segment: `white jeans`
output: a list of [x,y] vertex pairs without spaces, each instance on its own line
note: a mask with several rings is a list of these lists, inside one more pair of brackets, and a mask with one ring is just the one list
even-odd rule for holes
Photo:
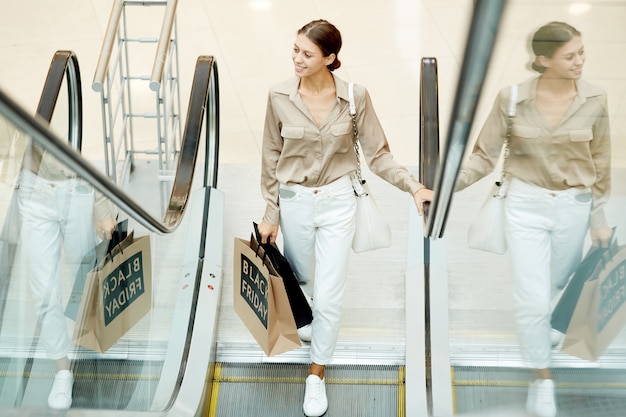
[[506,230],[513,271],[513,291],[516,308],[516,321],[520,341],[521,353],[526,366],[536,369],[550,368],[551,359],[551,301],[558,291],[563,288],[581,260],[584,241],[588,228],[591,203],[591,190],[570,189],[561,191],[548,190],[513,178],[506,197]]
[[322,365],[328,364],[332,359],[339,331],[341,307],[347,274],[352,241],[355,229],[355,218],[356,202],[354,192],[349,177],[345,176],[325,186],[313,188],[309,188],[297,185],[289,186],[281,184],[280,195],[280,219],[284,245],[284,253],[300,281],[309,282],[314,279],[312,337],[310,353],[312,362]]
[[[84,256],[95,247],[96,238],[93,214],[94,198],[94,189],[80,180],[50,181],[40,177],[27,170],[23,170],[20,184],[18,204],[22,218],[22,225],[18,255],[20,266],[27,276],[33,296],[34,306],[38,312],[40,328],[40,339],[50,359],[60,359],[67,356],[70,347],[69,338],[61,292],[61,279],[74,283],[79,266]],[[66,268],[61,268],[61,253],[65,262]],[[67,272],[67,276],[61,277],[61,270]]]

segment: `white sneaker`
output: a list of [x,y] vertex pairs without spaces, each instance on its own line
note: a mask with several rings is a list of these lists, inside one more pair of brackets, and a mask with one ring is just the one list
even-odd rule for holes
[[538,379],[529,383],[528,399],[527,397],[526,408],[528,413],[538,417],[555,417],[557,413],[554,392],[554,383],[552,379]]
[[69,409],[72,403],[73,375],[69,370],[62,370],[57,372],[51,391],[48,398],[48,404],[50,408],[60,410]]
[[563,340],[564,339],[564,335],[562,333],[555,329],[551,329],[551,333],[550,335],[552,348],[555,348],[559,346]]
[[311,342],[312,336],[312,328],[311,324],[308,324],[297,329],[297,332],[299,337],[301,341],[307,342]]
[[305,395],[303,405],[303,412],[308,417],[319,417],[325,414],[328,408],[328,403],[325,388],[325,381],[316,375],[309,375],[306,380]]

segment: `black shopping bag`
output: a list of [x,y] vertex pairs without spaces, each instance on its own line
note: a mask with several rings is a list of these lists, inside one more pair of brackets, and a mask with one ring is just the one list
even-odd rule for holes
[[87,275],[91,271],[110,254],[114,248],[127,238],[128,232],[128,220],[125,219],[117,223],[116,228],[112,234],[111,240],[103,240],[94,249],[84,256],[79,266],[73,286],[68,301],[65,311],[65,316],[73,320],[76,320],[79,308],[85,289],[85,283]]
[[261,245],[274,268],[283,280],[285,288],[297,327],[300,328],[311,323],[313,319],[312,310],[305,295],[291,266],[288,261],[275,244],[266,243],[262,243],[257,223],[253,223],[256,238],[256,242],[251,242],[252,244],[256,243]]

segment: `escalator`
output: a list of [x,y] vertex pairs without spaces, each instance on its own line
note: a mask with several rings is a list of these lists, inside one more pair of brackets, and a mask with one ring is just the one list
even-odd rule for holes
[[[221,286],[223,195],[217,190],[218,116],[218,90],[216,65],[211,58],[201,57],[196,66],[179,166],[167,209],[161,220],[150,214],[159,204],[154,184],[147,184],[145,178],[155,178],[152,163],[136,160],[133,177],[124,190],[120,190],[93,165],[72,149],[80,150],[81,137],[80,96],[80,77],[77,60],[73,53],[60,51],[53,59],[41,99],[44,118],[33,118],[0,91],[0,110],[6,123],[23,138],[33,138],[21,148],[28,149],[33,143],[57,159],[113,202],[117,208],[118,220],[129,219],[129,229],[140,235],[149,235],[153,254],[153,306],[151,311],[103,354],[75,345],[70,353],[71,367],[75,379],[72,409],[58,412],[65,415],[195,415],[204,411],[210,415],[226,416],[258,411],[259,403],[272,404],[277,396],[291,400],[282,402],[279,409],[287,415],[301,409],[301,391],[306,375],[307,350],[302,350],[285,363],[249,363],[258,348],[247,349],[242,355],[216,351],[217,316]],[[8,288],[3,297],[6,303],[2,317],[0,406],[3,415],[54,415],[45,402],[55,373],[54,361],[49,359],[39,337],[36,312],[29,308],[27,289],[16,287],[15,273],[5,276]],[[404,350],[402,339],[369,348],[346,342],[338,354],[346,363],[331,367],[328,372],[328,391],[331,398],[352,398],[359,401],[335,401],[331,412],[335,415],[404,415]],[[64,300],[72,286],[74,274],[63,277]],[[202,149],[202,129],[206,129],[206,149]],[[68,99],[61,94],[63,82],[67,84]],[[391,334],[388,328],[385,334],[374,336],[383,340]],[[276,415],[276,409],[267,407],[267,415]],[[204,391],[208,371],[210,389]],[[69,138],[69,146],[59,138]],[[68,319],[71,334],[74,323]],[[241,402],[242,392],[249,400]]]
[[[55,54],[41,102],[47,103],[46,118],[33,118],[0,91],[0,110],[4,119],[21,138],[33,138],[23,148],[36,144],[114,203],[120,220],[127,218],[136,235],[149,235],[153,254],[153,306],[151,311],[103,354],[78,346],[73,347],[70,354],[71,368],[75,378],[72,409],[58,412],[64,415],[196,415],[204,410],[211,415],[242,415],[246,406],[251,412],[258,409],[257,399],[270,405],[278,395],[287,399],[281,406],[286,415],[301,409],[300,395],[306,372],[306,351],[302,350],[284,364],[249,364],[250,358],[258,348],[243,353],[244,357],[216,351],[217,313],[221,289],[223,195],[217,190],[218,116],[218,93],[216,65],[211,58],[201,57],[196,66],[179,165],[168,207],[161,220],[150,214],[159,204],[154,185],[146,184],[145,178],[155,178],[152,163],[135,160],[133,177],[124,190],[119,189],[93,165],[73,150],[80,141],[80,81],[77,58],[69,51]],[[17,279],[11,272],[7,277],[8,286],[1,337],[2,364],[0,406],[3,415],[54,415],[45,402],[55,373],[54,361],[49,359],[39,337],[36,312],[29,308],[29,296],[22,287],[15,289]],[[332,412],[336,415],[369,415],[404,414],[404,350],[402,339],[368,348],[347,343],[341,347],[346,363],[328,370],[328,391],[331,398],[353,397],[357,402],[336,401]],[[64,300],[72,286],[74,274],[63,277]],[[58,86],[68,83],[67,104]],[[206,130],[206,149],[202,149],[202,128]],[[69,137],[70,146],[62,142],[59,137]],[[204,392],[208,372],[210,389]],[[250,398],[245,403],[241,401],[242,392]],[[267,415],[275,415],[276,409],[268,408]],[[392,333],[375,336],[383,340]],[[74,323],[69,319],[71,335]],[[221,359],[212,365],[218,355]]]
[[[0,115],[8,134],[2,138],[2,182],[9,191],[16,184],[14,172],[31,168],[32,154],[42,152],[39,177],[43,178],[45,168],[54,165],[66,176],[61,180],[36,180],[54,189],[70,184],[68,201],[57,207],[59,212],[90,218],[91,212],[73,212],[79,205],[75,194],[101,193],[110,201],[118,221],[126,219],[135,236],[149,236],[152,255],[152,303],[150,311],[102,353],[73,344],[68,355],[74,379],[73,408],[57,412],[64,415],[194,415],[201,407],[205,381],[210,364],[215,327],[213,320],[219,300],[222,254],[223,194],[217,190],[219,127],[219,96],[217,66],[212,57],[200,56],[196,62],[183,140],[170,198],[162,219],[150,214],[159,204],[158,182],[136,180],[123,191],[102,174],[97,161],[87,161],[80,156],[82,125],[80,73],[76,56],[70,51],[59,51],[53,57],[35,118],[0,90]],[[1,415],[54,415],[56,411],[48,409],[47,398],[56,370],[42,339],[38,312],[33,303],[32,285],[26,272],[33,259],[25,256],[26,248],[31,245],[22,234],[14,241],[0,243],[2,266],[2,318],[0,332],[0,411]],[[59,285],[64,308],[69,301],[73,285],[81,273],[65,240],[72,242],[80,236],[65,229],[66,220],[59,214],[58,222],[63,235]],[[69,327],[68,338],[75,338],[80,326],[69,316],[63,318]],[[20,190],[2,195],[3,210]],[[98,241],[87,239],[94,246]],[[2,224],[6,226],[4,210]],[[67,96],[61,94],[66,86]]]

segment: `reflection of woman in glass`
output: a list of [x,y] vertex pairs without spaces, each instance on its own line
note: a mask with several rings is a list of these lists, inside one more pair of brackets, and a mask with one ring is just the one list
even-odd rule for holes
[[[534,379],[529,386],[527,408],[530,413],[540,416],[554,416],[556,412],[553,381],[550,370],[551,346],[558,343],[551,331],[551,302],[557,291],[563,287],[580,262],[585,236],[588,228],[593,245],[607,246],[611,233],[603,209],[609,196],[610,180],[610,136],[606,92],[581,79],[585,56],[581,35],[574,27],[562,22],[551,22],[540,28],[533,36],[532,47],[535,57],[533,68],[541,74],[520,84],[506,167],[510,180],[506,201],[506,231],[513,271],[513,288],[516,307],[516,318],[522,354],[526,365],[534,370]],[[501,91],[476,143],[472,154],[461,170],[456,189],[463,189],[492,171],[501,151],[507,126],[506,111],[510,98],[509,87]]]
[[[306,383],[303,411],[308,416],[322,416],[328,408],[324,378],[325,366],[331,361],[339,331],[341,305],[355,225],[356,200],[349,175],[358,168],[353,143],[353,130],[349,107],[348,84],[332,74],[341,64],[337,56],[342,45],[341,34],[334,25],[324,20],[315,20],[298,30],[292,53],[295,77],[271,89],[268,100],[263,142],[262,191],[267,204],[265,214],[259,228],[262,239],[276,240],[280,225],[284,241],[285,255],[295,270],[299,280],[306,282],[314,280],[313,321],[307,334],[298,328],[301,339],[311,342],[310,356],[312,361]],[[421,215],[424,203],[432,199],[432,191],[427,189],[394,160],[366,89],[355,85],[354,89],[357,112],[357,122],[361,146],[368,165],[377,175],[404,191],[410,192]]]
[[91,187],[46,153],[40,153],[37,146],[32,146],[32,158],[26,158],[19,189],[19,207],[22,218],[22,225],[18,255],[21,268],[25,268],[39,317],[40,339],[49,358],[55,360],[57,371],[48,402],[50,408],[65,409],[71,407],[73,379],[68,358],[70,343],[61,295],[62,275],[74,279],[84,256],[96,246],[96,232],[103,238],[110,238],[116,223],[112,215],[109,202]]

